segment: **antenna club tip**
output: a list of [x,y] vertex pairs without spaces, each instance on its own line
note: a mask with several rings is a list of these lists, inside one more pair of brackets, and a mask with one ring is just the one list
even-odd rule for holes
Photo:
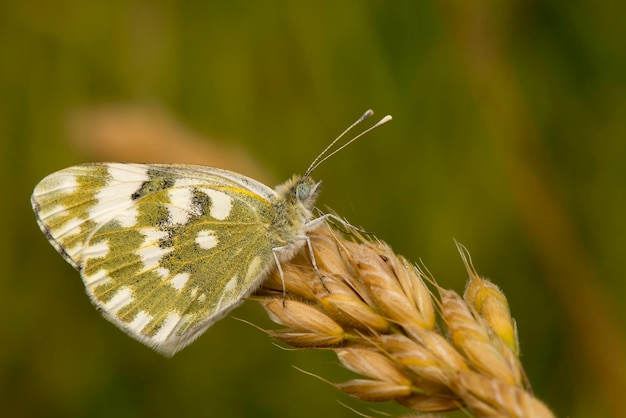
[[386,115],[375,124],[374,127],[377,127],[382,125],[392,120],[393,119],[391,115]]
[[370,117],[374,114],[373,110],[369,109],[359,118],[359,119],[357,123],[362,121]]

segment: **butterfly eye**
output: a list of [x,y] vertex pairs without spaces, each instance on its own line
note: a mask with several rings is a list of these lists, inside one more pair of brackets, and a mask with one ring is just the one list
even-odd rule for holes
[[311,188],[308,184],[304,184],[302,183],[297,185],[296,192],[296,198],[300,201],[305,201],[310,197],[311,193]]

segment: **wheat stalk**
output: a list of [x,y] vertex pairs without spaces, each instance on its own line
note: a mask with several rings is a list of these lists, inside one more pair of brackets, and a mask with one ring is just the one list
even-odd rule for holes
[[[478,417],[553,417],[551,411],[533,395],[520,362],[516,327],[504,295],[493,283],[478,276],[465,249],[458,245],[469,274],[469,279],[463,297],[453,291],[442,288],[419,268],[393,252],[390,247],[379,241],[365,238],[352,230],[348,235],[326,225],[308,233],[318,268],[313,268],[306,246],[291,262],[282,264],[285,283],[275,271],[257,294],[271,319],[285,328],[266,332],[284,343],[301,349],[329,349],[335,352],[344,367],[364,377],[334,385],[353,397],[368,401],[395,401],[418,412],[440,412],[464,408]],[[430,292],[425,282],[433,284],[436,296]],[[441,319],[443,330],[437,326],[437,314]]]

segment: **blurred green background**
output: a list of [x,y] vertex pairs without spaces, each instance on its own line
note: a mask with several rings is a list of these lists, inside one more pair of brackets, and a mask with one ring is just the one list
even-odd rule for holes
[[[157,109],[203,137],[213,137],[224,147],[237,146],[255,160],[271,185],[303,171],[321,149],[368,107],[395,119],[324,164],[314,175],[325,182],[320,207],[328,205],[353,223],[373,232],[411,260],[422,260],[442,286],[462,291],[467,274],[453,244],[454,237],[470,249],[477,271],[503,288],[518,324],[523,362],[535,391],[560,417],[617,416],[626,410],[625,278],[624,239],[626,232],[626,8],[617,2],[495,1],[319,1],[314,3],[273,1],[20,1],[0,3],[0,171],[2,178],[0,253],[0,415],[30,417],[204,417],[355,417],[339,401],[371,414],[370,408],[396,413],[402,409],[387,405],[365,405],[347,398],[329,385],[294,369],[292,364],[336,382],[347,379],[331,353],[290,351],[277,348],[262,332],[229,316],[173,359],[165,359],[124,335],[92,309],[77,273],[59,257],[38,229],[28,201],[33,187],[45,175],[70,165],[100,159],[143,160],[178,152],[175,145],[139,146],[129,155],[106,139],[92,148],[102,126],[76,115],[77,110],[108,109]],[[233,315],[263,326],[271,326],[257,303],[248,302]],[[104,125],[126,131],[114,117]],[[78,122],[82,139],[70,142]]]

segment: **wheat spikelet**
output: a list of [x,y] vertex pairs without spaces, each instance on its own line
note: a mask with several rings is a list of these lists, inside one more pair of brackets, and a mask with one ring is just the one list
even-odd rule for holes
[[[464,408],[479,417],[552,417],[550,410],[532,395],[520,362],[516,328],[503,293],[492,283],[479,277],[471,264],[468,253],[462,246],[458,246],[470,276],[463,298],[453,291],[442,288],[415,266],[396,254],[384,243],[364,238],[354,231],[348,236],[326,225],[308,233],[318,268],[314,269],[305,248],[291,262],[283,264],[284,282],[276,271],[257,293],[271,319],[285,328],[266,332],[284,343],[303,349],[333,349],[344,367],[363,377],[334,385],[354,397],[368,401],[395,401],[415,411],[433,413]],[[434,297],[426,285],[426,280],[435,286],[439,298]],[[437,327],[437,312],[445,326],[443,331]]]

